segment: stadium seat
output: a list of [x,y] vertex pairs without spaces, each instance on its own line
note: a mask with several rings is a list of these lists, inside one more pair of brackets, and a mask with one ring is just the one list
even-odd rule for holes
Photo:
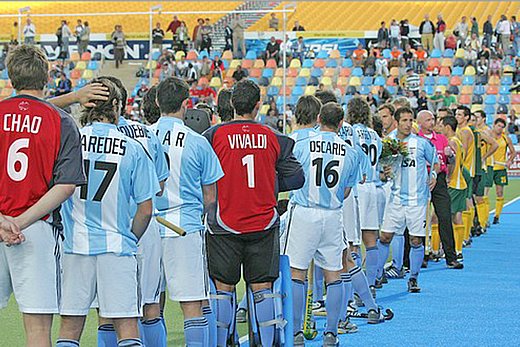
[[[287,71],[287,76],[290,77],[297,77],[299,73],[299,69],[297,68],[289,68]],[[282,76],[283,74],[283,68],[282,70]]]
[[253,60],[245,59],[243,59],[241,64],[242,68],[246,69],[250,69],[253,68],[254,61]]
[[[513,145],[517,145],[518,143],[518,136],[515,134],[508,134],[509,138],[510,138]],[[497,111],[498,114],[507,114],[507,111],[503,113],[501,113]]]
[[323,76],[332,77],[334,77],[336,73],[336,69],[334,68],[326,68],[323,74]]
[[341,58],[341,54],[340,54],[339,50],[331,50],[329,54],[329,59],[339,59]]
[[460,94],[459,87],[455,85],[450,85],[448,89],[449,92],[450,90],[450,93],[454,95],[458,95]]
[[82,61],[79,61],[76,65],[76,69],[81,70],[85,70],[86,68],[86,62]]
[[262,77],[268,78],[269,79],[273,77],[274,73],[273,69],[267,68],[266,68],[262,70]]
[[246,59],[252,60],[256,60],[257,58],[257,52],[253,50],[249,50],[251,51],[247,51],[245,58]]
[[453,66],[456,67],[465,67],[466,65],[465,60],[461,58],[455,58],[453,62]]
[[487,105],[484,107],[484,111],[487,115],[488,116],[494,116],[496,110],[494,105]]
[[82,78],[78,80],[76,87],[80,88],[86,85],[87,84],[87,80],[86,80]]
[[366,95],[370,93],[371,90],[369,86],[361,86],[360,90],[360,94],[362,95]]
[[389,71],[391,76],[394,77],[398,77],[399,75],[399,69],[397,67],[393,67],[389,69],[391,70]]
[[510,90],[510,86],[505,85],[501,85],[503,86],[500,86],[499,93],[501,95],[507,95],[511,94]]
[[311,76],[308,81],[308,85],[318,86],[320,82],[318,77]]
[[362,83],[360,83],[364,86],[368,86],[372,85],[373,82],[372,77],[371,77],[366,76],[362,78]]
[[396,84],[395,77],[393,76],[391,76],[387,78],[386,83],[387,86],[395,86]]
[[497,85],[489,85],[486,90],[486,94],[491,95],[497,95],[499,90]]
[[230,64],[230,69],[236,69],[240,64],[241,66],[241,60],[237,59],[233,59]]
[[442,57],[442,53],[441,50],[437,49],[433,49],[430,56],[432,58],[440,58]]
[[298,77],[296,80],[295,85],[298,86],[302,86],[302,87],[307,85],[307,78],[303,77]]
[[443,54],[443,57],[446,58],[453,58],[454,56],[454,51],[451,49],[446,49]]
[[274,77],[271,81],[271,86],[275,86],[278,87],[282,86],[282,79],[279,77]]
[[310,59],[305,59],[302,64],[302,68],[312,68],[314,63],[314,61]]
[[72,52],[70,55],[70,59],[71,61],[75,62],[79,60],[80,60],[80,56],[78,52]]
[[386,83],[386,81],[384,77],[382,76],[377,76],[374,81],[374,85],[377,86],[384,86]]
[[3,99],[8,97],[11,96],[12,90],[11,88],[3,88],[0,92],[0,98],[2,98]]
[[269,85],[269,79],[265,77],[261,76],[263,77],[260,77],[259,82],[258,81],[259,86],[264,87],[260,89],[263,91],[262,97],[266,95],[266,87],[270,86]]
[[268,104],[263,104],[260,109],[259,111],[259,115],[260,114],[264,115],[267,114],[268,110],[270,109],[270,105]]
[[483,108],[481,104],[477,104],[473,103],[471,106],[471,111],[472,113],[476,112],[480,110],[483,110]]
[[179,51],[175,52],[175,58],[177,61],[182,60],[180,59],[184,56],[185,58],[186,54],[182,51]]
[[304,94],[307,95],[314,95],[316,91],[316,86],[307,86],[305,89]]
[[230,78],[232,79],[233,74],[236,70],[232,68],[230,68],[226,70],[225,73],[226,78]]
[[474,67],[472,65],[468,65],[465,69],[464,71],[464,75],[470,76],[474,76],[476,75],[476,71]]
[[342,65],[343,68],[351,68],[353,67],[353,63],[351,59],[349,58],[347,58],[343,60]]
[[275,97],[279,92],[279,88],[277,86],[273,86],[271,85],[267,90],[267,96],[271,97]]
[[340,85],[341,86],[343,87],[348,85],[348,77],[343,76],[339,76],[341,77],[338,77],[337,82],[336,82],[339,88]]
[[81,60],[84,61],[90,61],[91,59],[91,53],[89,52],[83,52],[81,55]]
[[257,84],[258,84],[258,78],[249,76],[249,78],[248,79],[252,81]]
[[[205,57],[210,58],[210,56],[206,49],[203,50],[198,53],[198,59],[202,60]],[[192,60],[192,59],[187,59],[188,60]],[[197,59],[193,59],[194,60],[198,60]]]
[[[357,90],[355,86],[351,85],[349,85],[346,90],[346,94],[351,95],[355,95],[357,92]],[[353,78],[355,78],[354,76]]]
[[262,73],[262,71],[263,70],[254,68],[249,71],[249,77],[253,78],[257,78],[261,77]]
[[462,84],[466,86],[470,86],[474,85],[475,81],[475,80],[474,76],[467,75],[463,77]]
[[321,50],[321,52],[320,50],[316,56],[316,59],[327,59],[329,56],[329,52],[325,50]]
[[215,60],[215,59],[218,55],[220,58],[220,52],[215,50],[211,52],[210,55],[210,60]]
[[359,77],[355,76],[354,76],[350,78],[349,82],[349,86],[361,86],[361,81]]
[[437,85],[443,86],[447,86],[449,83],[449,78],[446,76],[441,76],[439,77],[438,77],[437,81]]
[[491,85],[496,86],[500,84],[500,80],[499,76],[493,75],[491,76],[490,76],[488,80],[488,84]]
[[342,97],[341,102],[343,104],[348,104],[348,102],[354,97],[350,94],[347,94]]
[[486,90],[484,86],[482,85],[476,85],[473,92],[476,95],[484,95],[486,92]]
[[254,63],[253,67],[255,68],[259,68],[261,69],[265,67],[264,61],[261,59],[256,59],[254,62]]
[[311,71],[311,76],[314,77],[321,77],[323,73],[323,70],[320,68],[313,68]]
[[451,77],[450,81],[450,85],[453,86],[460,86],[461,84],[461,78],[458,76],[454,76],[452,77]]
[[276,60],[272,59],[269,59],[266,64],[266,68],[277,68],[277,65]]
[[451,58],[443,58],[441,64],[441,66],[450,67],[454,66],[453,65],[453,62]]
[[509,86],[512,85],[513,81],[513,80],[512,76],[506,75],[502,77],[501,81],[501,85],[505,86]]
[[299,76],[306,77],[310,77],[310,69],[306,68],[302,68],[299,72]]
[[427,95],[433,95],[434,93],[435,87],[431,85],[428,85],[424,87],[424,89]]
[[466,95],[472,95],[473,93],[473,86],[471,85],[463,85],[461,90],[461,94]]
[[338,60],[330,59],[328,61],[327,59],[326,67],[329,68],[336,68],[338,66],[337,61]]
[[332,80],[331,78],[327,76],[328,77],[323,77],[321,81],[321,82],[323,85],[328,87],[332,85]]
[[484,104],[489,105],[495,105],[497,101],[497,99],[495,95],[487,95],[484,100]]
[[83,71],[75,69],[70,72],[70,78],[76,80],[80,78],[81,78],[82,72]]
[[[287,77],[286,80],[286,85],[289,86],[293,87],[296,83],[296,78],[292,77]],[[282,82],[283,84],[283,80],[282,78]]]
[[423,85],[428,86],[434,86],[436,84],[435,77],[431,76],[427,76],[424,78],[424,82]]
[[465,55],[465,50],[462,48],[460,48],[455,51],[455,58],[457,58],[464,59]]
[[92,79],[93,77],[93,72],[94,71],[90,70],[87,69],[83,71],[82,78],[88,80]]
[[391,95],[395,95],[397,92],[397,87],[395,86],[387,86],[386,88],[389,92]]
[[301,63],[299,59],[292,59],[290,64],[290,68],[299,68],[301,67]]
[[303,95],[304,91],[304,89],[303,88],[299,86],[295,86],[292,90],[291,95],[298,96],[299,96]]
[[520,105],[520,94],[513,94],[512,97],[512,104],[516,105]]
[[392,58],[391,54],[391,50],[387,48],[383,50],[382,55],[385,59],[389,59],[388,60]]
[[88,69],[91,70],[97,70],[99,66],[97,65],[99,65],[97,61],[90,61],[87,66]]
[[432,70],[436,68],[440,68],[441,65],[439,59],[433,58],[431,58],[428,63],[428,69],[430,69]]
[[224,68],[225,68],[225,70],[229,69],[230,63],[230,61],[228,60],[222,60]]
[[231,60],[233,59],[233,55],[232,51],[228,50],[227,50],[223,52],[222,55],[221,59],[224,60]]
[[459,100],[458,100],[460,104],[467,105],[471,104],[471,99],[470,95],[466,95],[462,94],[464,95],[460,95]]
[[452,71],[452,75],[455,76],[462,76],[464,73],[464,69],[461,67],[454,67]]
[[439,75],[442,76],[450,76],[451,74],[451,69],[448,67],[441,67],[440,70]]
[[342,77],[349,77],[351,74],[351,69],[349,68],[341,68],[340,71],[339,76]]
[[292,87],[288,86],[286,86],[284,90],[284,88],[279,88],[279,91],[280,95],[291,95],[292,91]]
[[498,100],[498,104],[504,105],[508,105],[510,103],[510,99],[509,96],[505,95],[500,95]]
[[222,82],[220,78],[218,77],[212,77],[209,86],[213,88],[219,89],[222,85]]

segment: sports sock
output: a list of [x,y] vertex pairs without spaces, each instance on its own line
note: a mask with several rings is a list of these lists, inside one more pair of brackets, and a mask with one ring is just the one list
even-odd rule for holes
[[189,347],[192,346],[208,346],[209,340],[208,321],[203,315],[202,317],[197,317],[184,320],[184,333],[186,345]]
[[247,301],[246,292],[245,292],[241,300],[238,305],[238,309],[243,309],[247,311]]
[[267,322],[274,320],[275,316],[274,307],[274,300],[272,296],[272,289],[263,289],[254,292],[253,294],[257,321],[259,326],[259,330],[261,342],[263,346],[272,346],[274,342],[275,326],[273,325],[262,326]]
[[209,339],[209,346],[211,347],[216,346],[217,340],[217,332],[216,317],[214,312],[212,311],[211,306],[206,306],[202,307],[202,313],[203,315],[206,319],[208,323]]
[[375,246],[366,248],[365,257],[365,264],[366,274],[367,280],[369,285],[375,285],[375,280],[377,273],[378,259],[378,255],[379,253],[377,245]]
[[356,265],[357,266],[361,267],[361,259],[360,255],[356,252],[352,251],[351,254],[351,256],[353,260]]
[[475,211],[475,207],[473,205],[470,209],[471,223],[471,227],[475,226],[475,215],[476,215]]
[[490,207],[489,198],[488,196],[484,196],[483,199],[484,199],[485,207],[485,220],[486,224],[484,226],[485,228],[489,220],[490,211]]
[[118,341],[117,346],[120,347],[142,347],[143,345],[140,338],[131,338],[129,339],[123,339]]
[[497,197],[496,200],[496,204],[495,217],[499,218],[501,214],[504,204],[504,198],[502,197]]
[[340,280],[327,284],[327,296],[326,300],[327,318],[327,323],[325,329],[325,333],[332,332],[337,335],[338,330],[338,326],[342,305],[342,301],[344,298],[344,289],[343,282]]
[[297,279],[292,279],[293,303],[293,323],[294,321],[293,335],[302,330],[303,326],[303,318],[305,313],[306,299],[306,289],[305,282]]
[[390,244],[388,243],[382,243],[379,239],[378,241],[378,254],[379,252],[378,259],[377,278],[382,278],[385,264],[387,259],[388,259],[389,253]]
[[417,278],[419,274],[424,257],[424,245],[422,244],[418,246],[412,245],[411,244],[410,255],[410,278]]
[[146,320],[142,322],[142,328],[143,342],[145,346],[149,346],[166,347],[167,343],[166,332],[163,324],[160,318],[154,318],[156,319]]
[[116,332],[112,324],[103,324],[98,327],[98,347],[114,347],[118,345]]
[[378,309],[374,299],[371,294],[367,280],[365,275],[361,268],[357,266],[349,270],[349,274],[351,275],[352,285],[353,290],[357,293],[365,305],[367,310],[374,309]]
[[464,238],[465,226],[461,224],[454,224],[453,226],[454,230],[454,234],[455,248],[457,254],[461,254],[462,253],[463,243]]
[[394,235],[392,242],[392,261],[394,266],[399,270],[401,270],[403,265],[404,249],[405,238],[404,235]]
[[471,214],[469,210],[462,212],[462,217],[464,228],[463,240],[467,240],[469,237],[471,226]]
[[217,327],[217,346],[226,346],[229,333],[230,333],[230,328],[234,319],[235,315],[234,300],[234,294],[230,292],[222,291],[218,291],[215,293],[223,298],[219,298],[215,299],[217,310],[216,309]]
[[352,289],[352,284],[351,277],[349,273],[341,273],[341,278],[343,285],[344,289],[344,294],[341,303],[341,309],[340,314],[339,316],[340,320],[345,320],[346,318],[348,303],[351,295]]
[[486,205],[484,201],[480,201],[482,202],[477,203],[476,207],[478,220],[481,227],[484,228],[486,227],[486,218],[485,213]]
[[437,224],[432,224],[431,227],[432,236],[431,237],[432,248],[433,252],[438,253],[440,249],[440,244],[439,225]]
[[313,302],[321,301],[323,300],[324,278],[323,269],[318,266],[314,266],[313,287]]
[[68,339],[58,339],[56,343],[56,347],[78,347],[80,346],[79,341]]

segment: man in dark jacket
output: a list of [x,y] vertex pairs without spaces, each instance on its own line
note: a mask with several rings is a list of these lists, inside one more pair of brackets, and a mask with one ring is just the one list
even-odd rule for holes
[[388,43],[389,35],[388,28],[387,30],[385,21],[381,21],[381,26],[378,31],[377,38],[378,48],[386,48]]
[[484,33],[483,43],[486,43],[488,47],[489,46],[490,46],[493,34],[493,30],[492,17],[491,15],[488,15],[487,20],[484,24],[483,27],[483,35]]

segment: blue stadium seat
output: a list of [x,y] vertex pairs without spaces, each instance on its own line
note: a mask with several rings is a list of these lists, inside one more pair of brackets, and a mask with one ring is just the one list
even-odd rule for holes
[[501,81],[501,85],[505,86],[509,86],[512,85],[513,81],[513,80],[512,76],[507,75],[503,77],[502,77]]
[[437,59],[442,57],[442,53],[441,50],[437,49],[433,49],[430,56],[432,58],[437,58]]
[[424,89],[427,95],[433,95],[435,89],[433,85],[427,85],[423,87],[425,88]]
[[252,77],[247,78],[252,81],[257,84],[258,84],[258,78]]
[[279,88],[275,86],[269,86],[267,90],[267,96],[272,97],[273,97],[277,96],[279,92]]
[[294,95],[290,96],[287,102],[288,104],[292,105],[296,105],[300,96],[297,96]]
[[268,78],[269,79],[273,77],[274,76],[274,72],[273,69],[266,68],[262,70],[262,77]]
[[426,76],[428,77],[425,77],[424,81],[424,85],[427,86],[432,86],[436,84],[435,77],[431,76]]
[[321,51],[320,50],[316,56],[316,59],[326,59],[330,56],[329,55],[328,51],[322,50]]
[[221,52],[217,51],[218,50],[213,50],[210,55],[210,59],[213,60],[214,60],[216,56],[220,56],[219,57],[221,56]]
[[382,53],[383,57],[386,59],[390,59],[392,58],[391,54],[391,50],[389,49],[384,49]]
[[9,79],[7,71],[7,69],[6,69],[2,70],[2,72],[0,78],[4,80],[5,80]]
[[326,67],[329,68],[336,68],[338,66],[337,61],[336,59],[329,59],[326,64]]
[[373,83],[372,77],[366,76],[367,77],[363,77],[362,81],[362,85],[365,86],[371,86]]
[[496,95],[487,95],[484,101],[485,104],[488,105],[494,105],[498,102],[497,101]]
[[319,81],[319,77],[313,76],[311,76],[308,81],[307,85],[314,86],[318,86],[320,82]]
[[79,79],[76,85],[76,86],[80,88],[86,85],[87,83],[88,82],[84,79],[82,78],[80,79]]
[[352,61],[350,58],[347,58],[343,60],[342,65],[343,68],[351,68],[353,66],[353,62]]
[[152,54],[152,60],[157,61],[159,58],[161,54],[161,51],[154,51]]
[[509,96],[505,95],[500,95],[498,101],[498,103],[504,105],[508,105],[510,103],[510,99]]
[[302,68],[312,68],[314,63],[314,61],[310,59],[306,59],[303,61]]
[[354,86],[348,86],[346,90],[346,94],[350,95],[354,95],[357,91],[356,87]]
[[298,77],[296,80],[295,85],[298,86],[302,86],[302,87],[307,85],[307,79],[304,77]]
[[443,57],[448,58],[453,58],[454,56],[454,51],[451,49],[446,49],[443,54]]
[[304,94],[304,89],[300,86],[295,86],[292,91],[292,95],[296,96],[300,96]]
[[398,89],[394,86],[387,86],[386,88],[389,92],[391,95],[395,95],[397,90]]
[[510,87],[511,86],[503,85],[502,85],[499,90],[499,94],[502,95],[509,95],[511,94]]
[[494,116],[495,114],[495,106],[493,105],[486,105],[484,109],[484,111],[488,117],[490,116]]
[[513,145],[519,144],[518,143],[518,138],[516,134],[510,134],[508,135],[511,140]]
[[362,85],[364,86],[361,86],[360,93],[362,95],[366,95],[371,92],[371,87],[366,85]]
[[452,76],[462,76],[464,72],[464,69],[461,67],[454,67],[452,70]]
[[[284,109],[283,108],[284,96],[279,96],[281,97],[277,97],[276,102],[277,108],[280,110]],[[289,100],[289,98],[287,98],[287,103]]]
[[269,79],[266,77],[262,77],[264,76],[260,77],[258,84],[261,86],[265,87],[269,86]]
[[[198,59],[203,59],[203,57],[208,57],[208,58],[210,57],[208,52],[206,51],[208,50],[202,50],[198,55]],[[256,58],[257,57],[253,58],[256,59]],[[256,53],[255,54],[256,56]]]
[[90,61],[88,64],[87,69],[92,70],[97,70],[98,66],[98,62],[96,61]]
[[227,71],[228,70],[230,65],[230,61],[228,60],[222,60],[223,62],[224,67]]
[[323,74],[323,69],[319,68],[315,68],[311,70],[311,77],[321,77]]
[[[245,59],[250,60],[255,60],[257,59],[257,55],[256,51],[252,50],[248,51],[247,51]],[[201,57],[200,55],[199,53],[199,57]]]
[[447,86],[449,84],[449,80],[448,76],[441,76],[439,77],[438,77],[437,81],[437,85],[443,86]]
[[360,77],[363,76],[363,72],[362,68],[358,67],[357,67],[352,70],[352,74],[351,75],[356,77]]
[[384,86],[386,83],[386,79],[382,76],[377,76],[374,81],[374,85],[377,86]]
[[[464,76],[462,82],[463,85],[473,85],[475,83],[475,79],[474,76]],[[458,67],[453,68],[456,69],[460,67]]]
[[342,98],[341,103],[343,104],[347,104],[353,97],[352,95],[346,94],[348,95],[344,95]]
[[477,95],[484,95],[486,92],[485,86],[481,85],[476,85],[473,91],[474,94]]
[[460,93],[459,88],[456,86],[451,86],[447,89],[452,93],[450,94],[459,95]]

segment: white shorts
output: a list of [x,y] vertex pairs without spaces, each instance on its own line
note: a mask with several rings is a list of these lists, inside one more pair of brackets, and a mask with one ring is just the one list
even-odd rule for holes
[[377,194],[378,214],[378,219],[380,227],[382,226],[386,204],[387,199],[383,185],[378,187],[376,187]]
[[162,242],[157,223],[153,217],[146,231],[139,241],[138,248],[137,258],[139,262],[140,275],[140,281],[143,305],[150,304],[159,303],[161,288],[162,275],[163,271],[161,257],[162,259]]
[[4,243],[0,243],[0,308],[4,308],[13,292],[21,312],[32,314],[52,314],[59,313],[59,308],[61,297],[61,280],[62,270],[61,259],[62,255],[61,238],[58,231],[49,223],[42,221],[38,221],[22,231],[26,239],[24,243],[15,246],[7,247]]
[[425,237],[426,215],[427,205],[413,206],[405,206],[391,202],[386,207],[383,224],[381,231],[388,233],[394,233],[398,235],[403,235],[406,227],[409,231],[410,236]]
[[194,232],[181,237],[170,237],[162,239],[163,251],[163,262],[168,291],[171,300],[185,302],[207,300],[209,296],[209,277],[207,263],[204,231]]
[[332,210],[302,207],[304,206],[295,205],[291,207],[289,215],[288,225],[286,233],[286,249],[285,254],[289,255],[291,267],[302,270],[307,269],[314,258],[316,265],[326,270],[333,271],[338,271],[342,269],[342,252],[346,245],[342,242],[343,232],[343,214],[341,209]]
[[379,223],[378,218],[375,218],[375,216],[379,216],[377,200],[377,192],[376,187],[374,182],[369,182],[362,184],[358,185],[358,192],[359,214],[360,228],[361,230],[378,231],[379,229]]
[[359,220],[359,207],[358,198],[354,196],[352,190],[347,199],[344,200],[343,213],[344,235],[343,234],[344,243],[347,247],[349,242],[356,246],[361,244],[361,232]]
[[138,262],[136,256],[120,256],[110,253],[94,256],[71,254],[65,254],[63,260],[63,292],[62,305],[60,311],[60,315],[81,316],[86,316],[97,294],[97,302],[92,305],[99,308],[99,315],[104,318],[129,318],[141,316],[141,299]]

